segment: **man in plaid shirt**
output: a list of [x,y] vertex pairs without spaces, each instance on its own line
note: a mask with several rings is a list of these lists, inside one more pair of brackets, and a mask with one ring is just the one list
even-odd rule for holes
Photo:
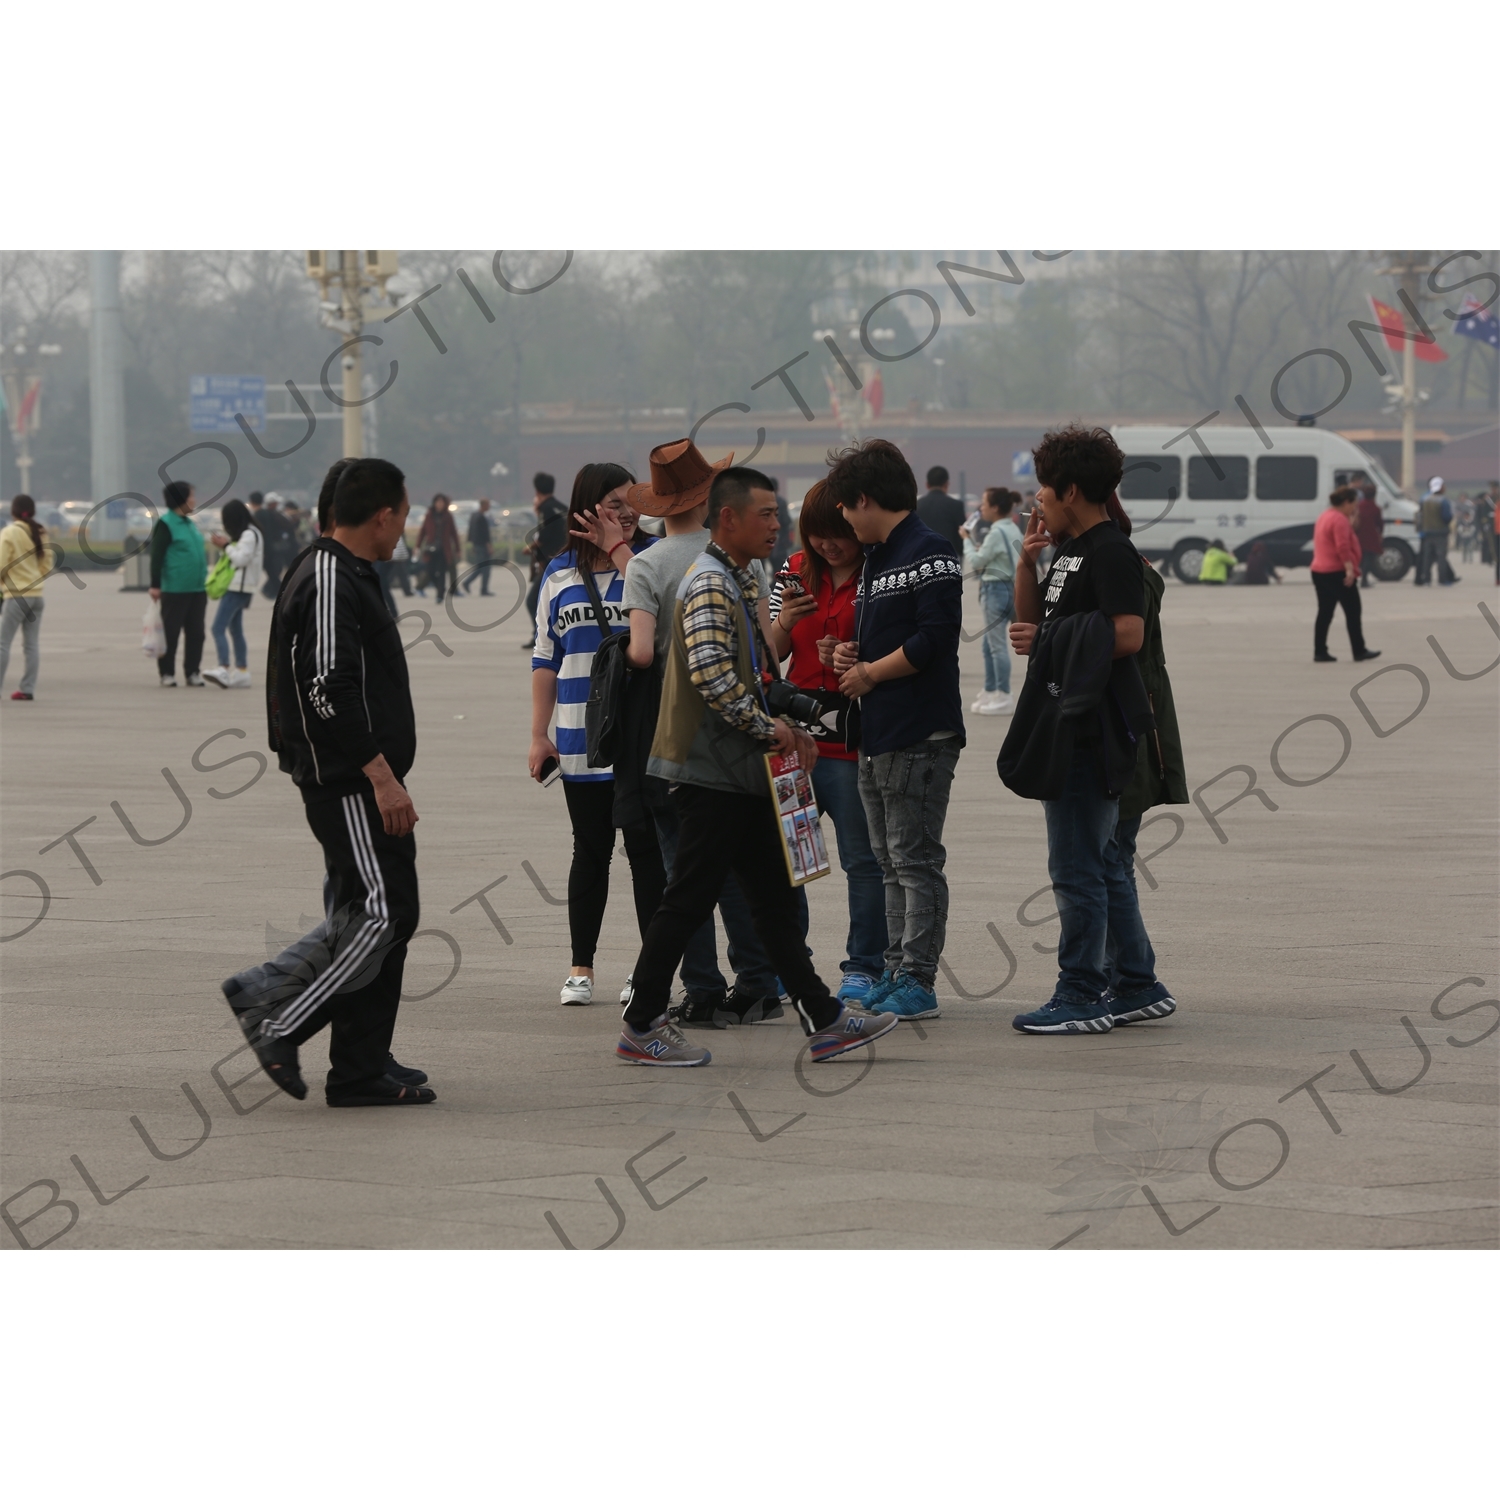
[[707,1049],[692,1047],[666,1016],[671,980],[690,937],[708,917],[732,868],[749,900],[754,926],[799,1015],[814,1061],[823,1061],[867,1044],[896,1025],[896,1017],[877,1017],[835,999],[810,963],[801,930],[795,887],[790,884],[764,756],[770,751],[797,752],[810,770],[817,747],[805,731],[767,713],[761,678],[776,669],[757,620],[758,589],[750,563],[771,554],[779,531],[775,492],[767,476],[744,466],[719,471],[709,492],[710,545],[685,573],[678,590],[672,641],[648,772],[669,782],[681,829],[671,879],[633,968],[634,990],[615,1053],[630,1062],[654,1066],[697,1066],[711,1061]]

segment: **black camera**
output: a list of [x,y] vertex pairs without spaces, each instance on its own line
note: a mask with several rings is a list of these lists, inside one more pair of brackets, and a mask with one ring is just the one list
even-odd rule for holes
[[777,680],[768,686],[765,693],[767,706],[772,716],[784,716],[805,727],[826,732],[830,726],[825,723],[825,716],[831,712],[819,696],[799,689],[787,680]]

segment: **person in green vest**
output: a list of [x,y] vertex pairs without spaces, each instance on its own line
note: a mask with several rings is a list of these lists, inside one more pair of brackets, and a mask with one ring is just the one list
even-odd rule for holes
[[1221,539],[1215,538],[1203,556],[1198,582],[1221,585],[1226,583],[1237,561],[1235,557],[1225,547]]
[[207,563],[203,534],[191,520],[194,491],[185,481],[171,481],[164,487],[163,496],[166,508],[152,532],[150,546],[150,595],[160,603],[166,648],[158,663],[160,686],[170,688],[177,687],[175,660],[179,635],[184,636],[184,673],[188,687],[206,686],[200,669],[205,637]]

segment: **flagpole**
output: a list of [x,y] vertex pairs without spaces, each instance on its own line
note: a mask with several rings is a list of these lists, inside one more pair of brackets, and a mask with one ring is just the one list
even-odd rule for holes
[[[1402,488],[1408,499],[1416,499],[1415,445],[1417,393],[1416,380],[1416,351],[1413,337],[1403,340],[1402,438]],[[1410,260],[1401,270],[1401,283],[1415,307],[1419,285],[1417,268]],[[1409,316],[1403,307],[1403,321],[1410,326]]]

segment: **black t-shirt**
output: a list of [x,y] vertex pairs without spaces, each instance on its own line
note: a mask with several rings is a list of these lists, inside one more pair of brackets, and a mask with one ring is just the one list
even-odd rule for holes
[[1145,617],[1145,589],[1141,557],[1112,519],[1090,528],[1078,538],[1069,537],[1058,549],[1044,585],[1044,620],[1050,620],[1097,610],[1110,617],[1123,614]]

